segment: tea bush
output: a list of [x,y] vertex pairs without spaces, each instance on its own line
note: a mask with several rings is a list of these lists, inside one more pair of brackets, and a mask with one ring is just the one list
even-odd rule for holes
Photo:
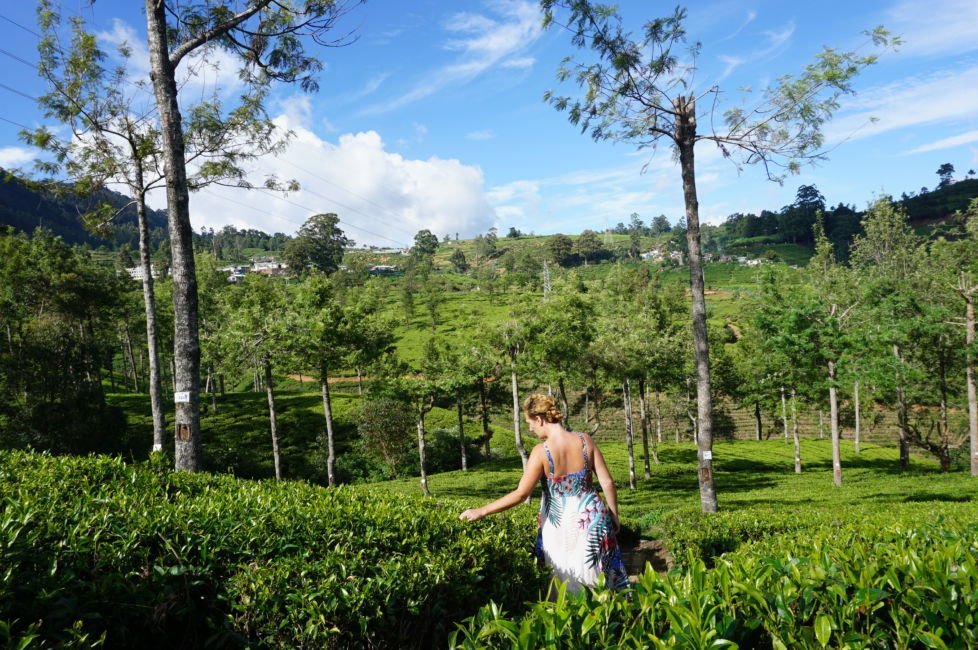
[[798,536],[783,536],[748,545],[719,559],[712,570],[691,554],[685,568],[662,576],[647,570],[627,595],[598,590],[571,597],[561,591],[554,602],[539,602],[521,620],[508,617],[503,608],[491,603],[459,627],[450,642],[457,648],[706,648],[710,647],[781,648],[839,647],[856,648],[970,648],[978,645],[978,526],[961,518],[912,527],[897,523],[883,528],[860,522]]
[[90,646],[101,643],[108,647],[426,647],[443,644],[453,622],[473,614],[489,597],[512,608],[539,596],[543,579],[530,553],[535,523],[531,517],[498,517],[473,527],[458,521],[459,504],[415,497],[379,494],[363,488],[325,489],[302,483],[247,482],[227,476],[170,472],[108,458],[59,458],[20,452],[0,452],[0,646]]

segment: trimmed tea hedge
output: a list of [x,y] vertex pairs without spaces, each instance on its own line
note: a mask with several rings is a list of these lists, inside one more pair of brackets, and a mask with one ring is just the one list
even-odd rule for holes
[[860,525],[844,526],[796,537],[784,536],[753,544],[719,558],[714,569],[707,569],[703,561],[690,555],[685,569],[662,576],[648,570],[628,595],[599,591],[570,597],[562,593],[554,603],[538,602],[521,620],[508,617],[503,609],[492,603],[462,625],[452,638],[453,648],[697,648],[720,647],[767,648],[970,648],[978,646],[978,525],[943,521],[913,529],[894,524],[884,529]]
[[458,504],[372,492],[361,488],[324,489],[301,483],[248,482],[225,476],[169,472],[107,458],[58,458],[19,452],[0,452],[0,645],[144,647],[426,647],[443,644],[453,622],[471,615],[490,598],[514,608],[539,596],[544,578],[530,554],[535,524],[531,518],[497,517],[476,527],[458,522]]

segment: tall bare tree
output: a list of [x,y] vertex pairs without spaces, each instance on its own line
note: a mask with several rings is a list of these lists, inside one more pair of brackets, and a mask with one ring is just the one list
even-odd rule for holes
[[198,301],[189,206],[189,188],[186,161],[186,142],[182,125],[183,118],[178,100],[177,70],[193,53],[212,48],[222,48],[242,62],[241,77],[249,86],[249,95],[260,109],[269,85],[274,82],[298,83],[303,90],[316,90],[315,74],[323,67],[318,58],[306,51],[305,44],[340,45],[350,42],[347,35],[331,41],[328,37],[336,22],[347,10],[349,4],[327,0],[234,0],[202,0],[191,5],[177,0],[144,0],[152,86],[157,109],[162,146],[162,163],[165,170],[172,265],[175,331],[174,344],[175,390],[188,398],[176,404],[175,465],[177,469],[195,471],[201,468],[199,403],[200,347],[198,329]]
[[[785,75],[754,107],[732,107],[717,121],[721,91],[717,84],[697,89],[695,75],[699,43],[686,49],[685,10],[679,7],[671,15],[647,21],[636,39],[625,30],[615,8],[585,0],[541,0],[545,26],[561,21],[570,33],[574,47],[592,50],[594,60],[577,61],[567,58],[557,72],[560,82],[572,78],[584,91],[578,99],[547,92],[544,98],[597,141],[607,139],[631,142],[644,149],[667,141],[679,159],[684,194],[696,372],[698,430],[698,470],[702,511],[715,512],[718,508],[713,472],[712,453],[713,430],[710,367],[694,151],[697,142],[710,141],[737,165],[761,163],[770,178],[781,181],[786,173],[797,172],[802,161],[815,161],[824,157],[821,127],[839,106],[839,96],[853,92],[852,81],[863,68],[876,62],[876,55],[826,49],[797,75]],[[885,47],[896,43],[883,28],[878,28],[869,34],[872,45]],[[710,125],[701,131],[699,123]]]
[[[153,450],[163,449],[166,424],[162,401],[152,260],[150,256],[146,199],[149,192],[164,185],[165,176],[161,163],[161,136],[152,107],[147,105],[141,87],[146,81],[130,79],[131,49],[125,43],[114,53],[104,51],[81,17],[73,16],[68,30],[54,0],[43,0],[37,5],[40,31],[38,70],[48,89],[38,100],[46,116],[69,126],[69,136],[59,139],[45,126],[23,134],[27,141],[52,153],[54,157],[39,165],[42,172],[64,172],[76,193],[89,198],[92,209],[83,216],[90,228],[99,231],[111,228],[111,223],[130,206],[136,209],[147,333],[149,384],[154,435]],[[193,166],[187,182],[192,189],[230,181],[237,186],[244,183],[241,163],[263,153],[282,147],[288,134],[279,134],[253,97],[245,98],[240,105],[228,111],[216,97],[187,107],[189,117],[184,126],[187,163]],[[131,197],[131,203],[118,210],[100,200],[102,188],[118,186]]]

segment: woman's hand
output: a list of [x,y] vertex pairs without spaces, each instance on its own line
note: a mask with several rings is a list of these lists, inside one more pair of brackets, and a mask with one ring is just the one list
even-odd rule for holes
[[481,508],[476,508],[472,509],[468,509],[461,513],[459,517],[461,520],[470,521],[475,521],[482,518],[484,514]]
[[617,514],[613,512],[609,512],[612,521],[613,531],[616,536],[619,534],[621,528],[619,519]]

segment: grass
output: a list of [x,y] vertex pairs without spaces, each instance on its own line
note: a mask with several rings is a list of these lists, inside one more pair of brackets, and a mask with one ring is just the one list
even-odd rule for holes
[[[721,512],[754,512],[759,517],[795,509],[800,517],[813,512],[828,513],[871,506],[897,513],[926,501],[937,514],[945,507],[956,508],[962,503],[973,504],[974,480],[962,469],[941,475],[935,462],[915,456],[908,471],[900,472],[897,448],[863,444],[861,453],[855,454],[851,444],[842,443],[843,486],[833,486],[830,440],[804,440],[802,444],[803,473],[793,473],[793,447],[779,440],[760,441],[727,441],[714,443],[714,465],[717,494]],[[621,517],[640,523],[644,536],[657,536],[656,525],[664,514],[677,510],[700,510],[695,447],[690,443],[660,443],[660,464],[651,464],[651,479],[642,479],[642,458],[636,457],[638,481],[635,489],[629,489],[626,448],[623,442],[606,441],[599,443],[616,480]],[[448,472],[428,477],[433,496],[460,499],[477,506],[515,489],[521,474],[520,460],[509,456],[465,471]],[[415,494],[419,489],[415,478],[372,484],[378,490]],[[535,514],[536,504],[517,508]]]

